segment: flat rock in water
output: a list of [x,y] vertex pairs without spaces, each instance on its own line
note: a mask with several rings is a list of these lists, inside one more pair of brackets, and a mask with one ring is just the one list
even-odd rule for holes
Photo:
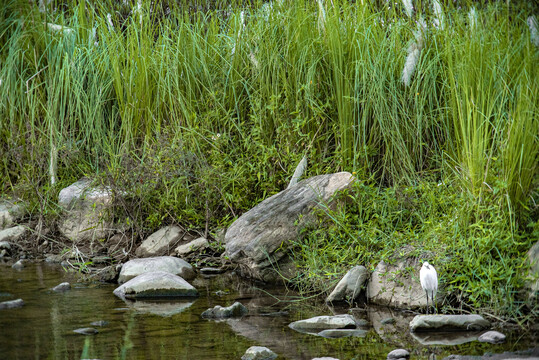
[[446,331],[467,331],[471,330],[474,331],[487,329],[491,324],[480,315],[417,315],[410,323],[410,327],[411,331],[425,331],[429,330]]
[[57,292],[62,292],[67,291],[71,289],[71,286],[69,282],[64,282],[58,285],[51,289],[54,291]]
[[363,288],[367,281],[369,276],[367,269],[363,266],[355,266],[344,276],[331,293],[326,299],[326,302],[332,302],[347,301],[351,302],[359,297],[361,293]]
[[513,360],[520,359],[535,360],[539,359],[539,347],[534,347],[534,348],[526,350],[511,352],[506,352],[497,354],[487,353],[482,356],[453,355],[444,358],[441,360]]
[[0,302],[0,309],[5,309],[18,308],[23,306],[24,305],[24,301],[21,299],[17,299],[15,300],[8,301],[2,302]]
[[387,356],[387,360],[403,359],[407,359],[410,357],[410,353],[406,350],[404,349],[398,349],[391,351]]
[[322,316],[314,317],[309,319],[296,321],[290,324],[289,323],[289,327],[296,331],[305,332],[317,332],[317,334],[320,330],[331,329],[356,329],[356,324],[355,320],[352,315],[346,314],[342,315],[328,316]]
[[99,331],[94,328],[88,327],[86,328],[81,328],[74,330],[73,331],[73,332],[84,335],[93,335],[99,333],[97,332]]
[[218,305],[211,309],[208,309],[200,315],[204,318],[213,318],[218,319],[234,317],[240,317],[245,315],[248,313],[248,309],[245,306],[238,302],[235,302],[234,304],[228,307],[223,307]]
[[268,348],[259,346],[253,346],[249,348],[248,348],[245,353],[241,358],[243,360],[272,360],[276,358],[277,358],[277,354],[276,354]]
[[477,341],[480,332],[476,331],[433,331],[435,332],[427,331],[421,332],[412,332],[411,335],[414,340],[421,344],[426,346],[437,345],[452,346],[459,345],[475,341]]
[[161,256],[158,257],[135,259],[129,261],[123,264],[118,280],[120,284],[128,281],[135,277],[145,273],[158,271],[162,271],[177,275],[187,280],[191,280],[195,277],[195,273],[191,265],[182,259],[170,256]]
[[340,360],[332,357],[318,357],[316,358],[311,359],[314,360]]
[[354,337],[365,337],[367,333],[367,331],[366,330],[356,329],[328,329],[322,331],[318,333],[318,335],[327,338],[333,338]]
[[174,297],[197,297],[198,293],[196,289],[185,280],[178,276],[167,272],[159,271],[142,274],[121,285],[113,291],[115,295],[123,299],[144,299]]
[[175,244],[182,239],[182,236],[186,233],[179,226],[167,226],[155,232],[142,242],[135,252],[138,257],[148,257],[164,255],[170,253],[170,252]]
[[227,230],[225,236],[225,251],[224,256],[228,256],[232,263],[239,265],[239,272],[244,276],[255,278],[266,282],[275,283],[282,282],[283,278],[289,278],[297,274],[297,269],[289,254],[289,248],[293,240],[297,239],[299,230],[315,218],[311,215],[313,209],[318,207],[320,203],[328,203],[336,192],[348,188],[355,179],[348,171],[339,173],[316,176],[302,181],[293,186],[266,199],[239,217]]
[[499,332],[495,331],[488,331],[479,336],[478,339],[479,342],[485,342],[493,344],[499,344],[505,342],[506,336],[503,334]]

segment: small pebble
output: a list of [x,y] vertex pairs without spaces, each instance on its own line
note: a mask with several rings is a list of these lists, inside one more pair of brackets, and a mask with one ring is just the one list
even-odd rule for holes
[[21,299],[18,299],[9,301],[1,302],[0,305],[0,309],[9,309],[21,307],[24,305],[24,301]]

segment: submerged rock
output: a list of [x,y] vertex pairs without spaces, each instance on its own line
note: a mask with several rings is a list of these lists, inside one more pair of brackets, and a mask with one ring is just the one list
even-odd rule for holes
[[315,317],[308,319],[296,321],[290,324],[289,323],[289,327],[297,331],[304,332],[317,333],[321,330],[332,329],[356,329],[356,324],[355,320],[352,315],[346,314],[341,315],[329,316],[321,316]]
[[81,328],[74,330],[73,331],[73,332],[84,335],[93,335],[99,333],[97,332],[99,331],[94,328],[88,327],[86,328]]
[[340,172],[340,173],[316,176],[302,181],[295,185],[263,201],[236,220],[227,230],[225,236],[225,251],[224,256],[228,256],[232,262],[239,265],[239,269],[242,275],[273,283],[283,281],[283,277],[290,278],[297,272],[295,265],[288,255],[288,248],[292,240],[296,239],[301,228],[311,220],[311,212],[320,202],[327,203],[336,192],[348,188],[355,178],[349,172]]
[[90,179],[82,179],[65,188],[60,191],[58,202],[60,206],[66,210],[66,215],[60,223],[58,228],[64,236],[76,243],[81,241],[99,239],[107,237],[112,231],[112,223],[107,220],[107,214],[112,204],[112,193],[110,189],[105,187],[92,187]]
[[387,360],[406,359],[410,358],[410,354],[407,350],[403,349],[398,349],[391,351],[387,356]]
[[365,337],[367,333],[367,331],[366,330],[358,329],[328,329],[322,331],[318,333],[318,335],[327,338],[333,338],[354,337]]
[[241,358],[243,360],[272,360],[276,358],[277,358],[277,354],[276,354],[268,348],[259,346],[253,346],[249,348],[248,348],[245,353]]
[[23,306],[24,305],[24,301],[21,299],[17,299],[15,300],[8,301],[2,302],[0,302],[0,309],[5,309],[18,308]]
[[129,308],[141,314],[150,314],[159,316],[164,317],[169,317],[180,313],[184,311],[190,307],[195,302],[192,300],[168,301],[148,301],[140,300],[132,301],[126,300]]
[[54,291],[57,292],[62,292],[67,291],[71,289],[71,286],[69,282],[64,282],[58,285],[51,289]]
[[245,315],[248,313],[248,309],[245,306],[238,302],[235,302],[234,304],[228,307],[223,307],[218,305],[211,309],[208,309],[200,315],[204,318],[211,318],[218,319],[234,317],[240,317]]
[[95,326],[101,327],[105,326],[109,324],[109,322],[104,320],[101,320],[97,321],[90,323],[90,325]]
[[410,327],[411,331],[425,331],[430,330],[449,331],[462,330],[467,331],[469,330],[474,331],[486,329],[490,327],[490,323],[481,316],[479,315],[417,315],[410,323]]
[[325,302],[334,302],[345,301],[352,302],[358,298],[361,293],[364,286],[368,280],[369,274],[367,270],[364,266],[355,266],[344,276],[331,293],[327,298]]
[[499,344],[505,342],[506,338],[507,337],[503,334],[499,332],[495,331],[488,331],[479,336],[478,339],[479,342],[485,342],[493,344]]
[[145,273],[158,271],[162,271],[181,276],[183,279],[190,280],[195,277],[195,273],[191,265],[182,259],[170,256],[159,256],[161,257],[144,258],[131,260],[127,262],[122,266],[118,280],[120,284],[130,280],[135,277]]
[[155,271],[142,274],[121,285],[113,291],[115,295],[123,299],[142,299],[155,298],[178,297],[197,297],[198,293],[196,289],[181,277],[167,272],[159,271]]
[[138,257],[149,257],[169,254],[176,243],[181,240],[186,231],[177,226],[167,226],[155,232],[142,242],[135,252]]

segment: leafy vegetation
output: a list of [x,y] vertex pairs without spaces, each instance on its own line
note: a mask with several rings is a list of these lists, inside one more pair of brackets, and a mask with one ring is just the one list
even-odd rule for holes
[[[329,1],[279,1],[253,4],[218,2],[95,2],[88,0],[54,1],[43,8],[29,1],[7,0],[0,13],[0,190],[32,201],[31,214],[50,220],[57,214],[57,191],[84,176],[96,179],[127,195],[119,201],[115,217],[145,234],[168,222],[206,230],[226,226],[244,211],[285,187],[304,154],[310,159],[306,176],[347,170],[368,181],[358,184],[348,195],[353,202],[324,220],[328,230],[309,229],[298,243],[297,254],[311,283],[323,288],[323,279],[341,274],[351,262],[372,265],[405,245],[414,245],[414,256],[435,256],[447,286],[473,307],[494,307],[503,313],[515,312],[516,293],[522,289],[524,253],[537,238],[538,133],[539,54],[528,17],[536,10],[532,4],[451,2],[437,10],[429,1],[418,2],[410,17],[400,3]],[[505,305],[501,302],[506,295],[515,301]]]

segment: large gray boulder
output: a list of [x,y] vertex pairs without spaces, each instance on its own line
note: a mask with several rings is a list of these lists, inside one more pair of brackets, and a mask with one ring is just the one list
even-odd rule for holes
[[116,288],[113,293],[121,299],[143,299],[160,298],[183,297],[197,297],[198,293],[196,289],[181,277],[167,272],[159,271],[141,274]]
[[0,242],[4,243],[5,242],[9,242],[16,243],[21,239],[23,238],[26,233],[27,229],[25,226],[21,225],[13,227],[4,229],[5,230],[0,230]]
[[355,266],[344,276],[331,293],[326,299],[326,302],[332,302],[347,301],[351,303],[358,298],[361,293],[364,286],[368,279],[369,275],[368,270],[363,266]]
[[354,317],[348,314],[341,314],[343,315],[327,316],[319,316],[308,319],[296,321],[289,324],[289,327],[299,332],[316,333],[320,332],[321,330],[334,329],[355,329],[357,325]]
[[313,209],[321,203],[328,203],[333,195],[338,191],[348,188],[355,178],[347,171],[333,174],[316,176],[302,181],[295,185],[265,200],[238,218],[227,230],[225,236],[225,254],[232,262],[239,265],[239,270],[242,275],[273,283],[292,277],[296,274],[296,269],[288,254],[288,249],[290,241],[298,238],[300,229],[313,218],[310,215]]
[[487,329],[490,327],[490,323],[481,316],[473,314],[474,315],[417,315],[410,323],[410,331],[431,331],[435,330],[440,331],[474,331]]
[[155,232],[142,242],[142,244],[136,249],[136,255],[140,257],[147,257],[164,255],[170,253],[176,243],[181,240],[185,232],[179,226],[167,226]]
[[112,204],[112,194],[110,189],[102,187],[92,187],[89,179],[83,179],[76,182],[68,187],[61,190],[59,194],[59,205],[66,211],[66,215],[59,225],[60,232],[66,237],[76,243],[82,241],[103,239],[108,236],[112,231],[112,225],[108,218],[108,212]]
[[0,230],[10,227],[11,225],[21,217],[22,217],[25,211],[25,208],[22,202],[17,200],[2,200],[0,203]]
[[530,249],[527,254],[527,257],[530,264],[530,268],[528,274],[528,279],[529,279],[527,284],[529,289],[529,298],[532,303],[539,300],[539,241],[537,241]]
[[195,277],[195,273],[191,265],[182,259],[170,256],[163,256],[159,257],[134,259],[127,262],[122,266],[118,280],[118,283],[122,284],[144,273],[159,271],[162,271],[177,275],[186,280],[190,280]]
[[[412,259],[400,260],[396,265],[386,264],[383,260],[379,263],[372,274],[367,286],[367,298],[370,303],[398,308],[417,308],[427,306],[426,295],[420,284],[419,277],[419,271],[421,267],[415,260]],[[436,297],[436,303],[440,303],[442,299],[439,292]],[[418,270],[411,273],[406,269],[411,267]]]

